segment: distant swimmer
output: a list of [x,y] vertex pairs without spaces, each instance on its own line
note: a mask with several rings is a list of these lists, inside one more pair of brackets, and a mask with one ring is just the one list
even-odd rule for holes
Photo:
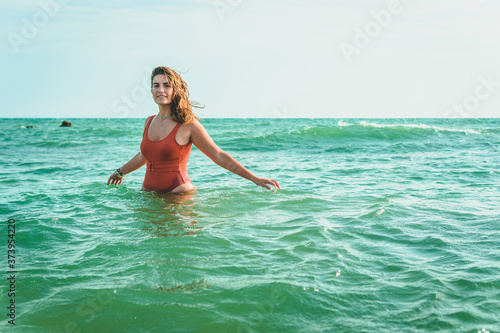
[[151,75],[151,90],[154,101],[159,107],[159,114],[148,117],[145,121],[140,150],[133,158],[113,173],[109,178],[107,184],[120,185],[125,175],[147,165],[142,189],[174,193],[185,192],[197,189],[190,180],[186,167],[193,144],[216,164],[260,186],[270,190],[272,185],[275,191],[281,187],[276,180],[257,177],[245,168],[227,153],[216,145],[193,112],[193,106],[189,99],[189,91],[186,83],[177,72],[167,67],[160,66],[154,69]]
[[59,126],[62,127],[72,127],[72,124],[71,123],[67,121],[63,121],[61,125]]

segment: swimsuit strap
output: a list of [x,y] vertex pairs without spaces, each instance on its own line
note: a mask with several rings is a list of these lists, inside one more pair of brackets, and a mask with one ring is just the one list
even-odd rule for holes
[[155,115],[151,116],[150,117],[150,118],[145,127],[143,133],[143,137],[146,136],[147,138],[147,133],[150,125]]
[[175,134],[176,134],[180,126],[181,125],[182,125],[181,123],[177,123],[173,130],[172,129],[172,133],[175,139]]

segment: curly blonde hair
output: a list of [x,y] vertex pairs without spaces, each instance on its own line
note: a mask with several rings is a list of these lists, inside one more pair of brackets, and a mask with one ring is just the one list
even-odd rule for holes
[[193,107],[202,108],[205,106],[201,106],[196,102],[189,101],[189,93],[187,84],[176,71],[164,66],[160,66],[153,69],[151,76],[151,90],[153,87],[153,80],[156,75],[165,75],[168,83],[173,89],[172,106],[172,118],[173,120],[182,124],[190,124],[195,119],[202,120],[196,116],[193,111]]

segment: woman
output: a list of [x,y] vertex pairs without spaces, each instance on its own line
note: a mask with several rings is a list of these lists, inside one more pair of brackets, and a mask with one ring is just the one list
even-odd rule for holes
[[273,185],[275,192],[280,186],[276,180],[256,177],[227,153],[220,149],[213,141],[192,111],[187,84],[176,72],[167,67],[158,67],[153,70],[151,77],[151,87],[154,100],[159,105],[159,114],[146,118],[140,152],[124,165],[115,171],[109,178],[107,184],[120,185],[125,175],[147,164],[147,168],[142,189],[161,192],[180,193],[197,189],[191,182],[186,167],[190,152],[193,144],[218,165],[267,189],[271,189],[267,184]]

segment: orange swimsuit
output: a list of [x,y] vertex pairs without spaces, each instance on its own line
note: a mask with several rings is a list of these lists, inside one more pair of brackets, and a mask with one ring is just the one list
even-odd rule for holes
[[154,116],[152,116],[144,130],[143,137],[140,148],[142,154],[146,159],[146,164],[147,168],[143,185],[143,189],[165,192],[171,191],[178,186],[190,181],[186,168],[191,150],[192,141],[185,145],[180,145],[175,141],[176,134],[181,124],[177,124],[167,137],[159,141],[151,141],[148,137],[148,130]]

